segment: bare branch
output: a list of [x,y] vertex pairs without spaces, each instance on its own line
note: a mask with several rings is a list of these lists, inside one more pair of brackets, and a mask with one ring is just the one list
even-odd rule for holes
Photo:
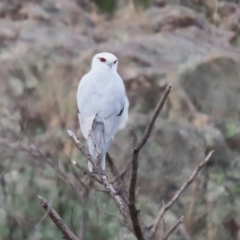
[[167,240],[168,238],[177,228],[183,221],[184,217],[182,215],[177,221],[172,227],[172,228],[169,229],[169,230],[163,238],[163,240]]
[[[106,157],[108,164],[108,165],[112,174],[115,178],[109,183],[114,184],[116,181],[118,185],[118,191],[117,191],[121,196],[123,200],[127,203],[128,193],[126,189],[126,186],[124,180],[124,176],[125,176],[127,172],[125,174],[125,172],[119,173],[119,172],[115,165],[113,160],[109,154],[108,152]],[[127,171],[127,169],[123,170],[125,171],[125,170]]]
[[140,224],[139,217],[139,212],[136,208],[135,202],[136,200],[136,195],[135,193],[137,180],[138,162],[138,158],[139,150],[135,150],[134,148],[132,155],[132,168],[130,184],[129,189],[129,201],[128,206],[129,204],[129,210],[133,226],[136,236],[138,239],[139,240],[144,240],[143,231]]
[[127,211],[123,202],[122,198],[117,192],[113,186],[108,180],[108,178],[104,171],[100,168],[99,168],[97,164],[95,164],[91,156],[85,148],[84,149],[77,137],[72,131],[68,130],[68,133],[71,138],[74,142],[76,146],[83,154],[93,165],[96,169],[96,172],[95,172],[99,178],[101,182],[105,187],[107,190],[109,194],[113,199],[117,205],[121,213],[125,218],[127,214]]
[[137,137],[135,132],[132,127],[130,127],[130,131],[132,138],[132,143],[133,149],[137,143]]
[[129,226],[124,223],[120,218],[115,215],[103,210],[97,206],[98,210],[107,215],[115,219],[121,224],[131,231],[132,231],[131,227],[130,229]]
[[108,165],[108,166],[113,176],[115,176],[115,177],[119,175],[119,173],[114,163],[112,158],[109,154],[109,153],[106,154],[106,158]]
[[93,173],[88,171],[85,167],[81,166],[78,162],[74,161],[72,161],[72,162],[77,168],[83,172],[83,174],[88,176],[97,182],[101,184],[102,184],[102,183],[98,177],[97,178],[96,174]]
[[145,144],[147,141],[150,135],[154,124],[160,112],[163,107],[166,100],[171,90],[171,85],[169,84],[166,88],[154,111],[154,112],[148,124],[141,140],[137,145],[135,149],[139,151]]
[[93,166],[95,166],[95,162],[93,160],[91,156],[86,149],[81,143],[77,137],[71,130],[67,130],[68,133],[70,137],[73,141],[75,144],[75,145],[82,153],[87,159],[87,160],[91,162]]
[[49,204],[47,200],[42,197],[38,196],[41,202],[42,207],[43,207],[48,214],[49,216],[62,233],[65,239],[68,240],[79,240],[70,230],[57,213]]
[[[132,129],[130,129],[132,137],[132,143],[133,149],[132,153],[131,170],[131,176],[129,188],[129,194],[125,194],[126,190],[124,182],[124,177],[129,169],[129,165],[120,175],[108,153],[107,155],[107,160],[110,169],[112,173],[115,178],[113,182],[117,181],[120,186],[124,186],[124,190],[125,192],[121,194],[120,192],[116,191],[111,182],[108,181],[108,178],[104,171],[101,171],[95,162],[86,149],[82,146],[80,142],[76,136],[72,131],[68,130],[68,134],[75,143],[76,146],[83,154],[93,165],[97,176],[117,205],[121,213],[126,219],[131,218],[131,224],[134,230],[134,233],[138,240],[145,240],[145,228],[142,222],[139,212],[136,207],[136,187],[137,183],[138,163],[138,159],[139,153],[141,149],[147,141],[151,133],[152,129],[157,117],[163,106],[171,89],[171,85],[168,85],[162,97],[158,103],[156,108],[150,121],[146,128],[146,129],[140,142],[138,144],[136,135]],[[125,199],[126,195],[128,198],[128,203]],[[127,203],[128,209],[126,206]]]
[[155,109],[153,114],[147,126],[142,138],[138,144],[137,142],[137,138],[132,128],[130,128],[131,133],[132,137],[133,152],[132,153],[132,167],[130,183],[129,190],[129,210],[134,230],[136,235],[139,240],[144,240],[144,236],[142,227],[140,221],[139,215],[139,211],[136,208],[136,186],[137,182],[138,164],[138,159],[139,153],[142,147],[144,146],[148,139],[151,133],[154,124],[169,94],[171,89],[171,85],[168,85],[165,90]]
[[176,193],[173,197],[167,204],[162,207],[157,217],[152,226],[152,232],[151,237],[154,237],[156,233],[158,227],[165,213],[168,209],[172,207],[172,206],[179,198],[184,191],[194,180],[199,172],[209,161],[214,151],[211,151],[207,156],[204,161],[199,164],[197,168],[196,168],[188,179],[181,187]]
[[191,238],[184,225],[185,224],[183,224],[179,226],[178,230],[180,237],[181,235],[183,239],[186,240],[191,240]]
[[120,197],[122,196],[119,196],[113,186],[108,180],[107,176],[105,174],[101,174],[101,179],[105,187],[117,205],[121,213],[125,218],[127,214],[122,198]]
[[131,163],[132,162],[128,163],[125,169],[117,176],[111,181],[112,184],[119,180],[125,181],[124,180],[124,179],[130,168],[131,164]]

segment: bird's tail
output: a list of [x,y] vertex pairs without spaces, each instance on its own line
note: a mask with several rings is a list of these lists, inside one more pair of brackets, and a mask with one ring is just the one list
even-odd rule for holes
[[[104,126],[102,122],[98,122],[95,120],[93,124],[92,131],[89,135],[88,139],[88,143],[89,151],[92,157],[96,160],[99,156],[100,154],[101,160],[101,166],[104,171],[105,167],[105,157],[108,150],[108,148],[110,144],[106,144],[104,138]],[[88,162],[88,166],[90,171],[92,171],[93,167],[91,163],[92,162]],[[108,145],[108,146],[106,150],[106,145]]]
[[[99,134],[94,134],[94,135],[88,138],[88,144],[89,152],[94,159],[95,160],[97,160],[100,154],[101,160],[102,158],[102,149],[101,145],[102,145],[100,141],[98,141],[99,139],[97,140],[98,139],[93,137],[96,135],[97,135]],[[91,162],[88,162],[88,166],[90,171],[92,171],[93,167]],[[103,166],[102,164],[102,167],[104,170]],[[105,163],[104,166],[105,168]],[[93,139],[97,139],[95,140]],[[101,162],[102,163],[102,159]]]

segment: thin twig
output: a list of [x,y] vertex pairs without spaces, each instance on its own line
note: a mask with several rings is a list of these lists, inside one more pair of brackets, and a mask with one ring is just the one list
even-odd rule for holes
[[74,161],[73,159],[72,164],[78,168],[83,174],[84,175],[85,175],[89,172],[87,168],[84,167],[76,161]]
[[38,196],[41,202],[42,207],[46,210],[49,216],[62,233],[64,238],[67,240],[79,240],[70,230],[57,213],[49,204],[47,200],[42,197]]
[[131,127],[130,126],[130,131],[132,138],[132,143],[133,149],[137,143],[137,137],[135,132],[133,128]]
[[200,171],[209,161],[214,151],[210,151],[204,161],[199,164],[197,168],[193,171],[191,175],[188,179],[181,187],[176,193],[173,197],[167,204],[162,207],[156,219],[153,224],[150,228],[152,227],[152,232],[151,237],[154,237],[156,233],[158,227],[165,213],[168,209],[172,207],[172,205],[176,202],[187,187],[193,182],[197,175]]
[[125,181],[124,180],[124,179],[130,168],[132,163],[130,162],[129,162],[126,167],[119,175],[114,178],[111,182],[113,184],[119,180]]
[[120,218],[115,215],[103,210],[98,206],[97,205],[98,210],[107,215],[115,219],[121,224],[127,228],[131,231],[133,230],[129,228],[130,227],[126,225]]
[[136,134],[135,134],[133,129],[131,127],[130,129],[132,137],[132,144],[133,148],[132,155],[132,161],[131,176],[129,190],[129,210],[133,227],[137,238],[139,239],[137,240],[144,240],[143,227],[140,222],[140,219],[139,212],[136,207],[136,186],[137,182],[138,166],[138,159],[139,153],[142,147],[144,146],[148,139],[151,133],[154,124],[171,90],[171,85],[168,85],[165,90],[155,109],[153,114],[140,141],[140,142],[137,143],[137,139]]
[[166,100],[171,90],[171,85],[169,84],[166,88],[162,96],[157,105],[151,118],[149,123],[148,124],[141,140],[137,145],[135,149],[139,151],[145,144],[147,141],[150,135],[154,124],[160,112],[163,107]]
[[116,167],[112,158],[109,154],[109,153],[106,154],[106,158],[108,165],[108,166],[113,176],[115,176],[115,177],[119,175],[119,173]]
[[184,217],[182,215],[177,221],[172,227],[172,228],[169,229],[169,230],[163,238],[163,240],[167,240],[170,235],[174,232],[183,221]]
[[75,145],[82,153],[87,159],[89,161],[90,161],[93,166],[95,166],[95,163],[91,156],[86,149],[81,143],[77,137],[71,130],[67,130],[68,133],[70,137],[73,141],[75,144]]
[[[111,156],[107,153],[106,157],[109,168],[113,176],[116,177],[109,183],[114,184],[116,181],[118,185],[118,192],[121,196],[123,200],[127,203],[128,194],[124,180],[124,176],[125,176],[127,172],[125,173],[126,172],[119,173],[118,169],[117,169]],[[126,168],[125,170],[127,171]]]
[[[47,216],[48,215],[48,211],[45,211],[44,214],[39,220],[36,225],[42,226],[41,225],[41,224]],[[54,199],[54,195],[52,193],[52,195],[49,202],[50,206],[52,204]]]
[[191,238],[184,225],[185,224],[183,224],[179,226],[178,230],[180,237],[181,235],[183,239],[186,240],[191,240]]
[[72,161],[73,165],[74,165],[80,170],[84,173],[83,174],[88,176],[99,183],[102,184],[102,183],[99,179],[93,172],[89,172],[87,169],[82,166],[77,162],[76,161]]
[[[164,218],[163,219],[163,230],[165,236],[166,234],[166,224]],[[164,207],[165,203],[166,202],[162,201],[162,207]]]
[[104,174],[103,176],[101,173],[101,179],[105,187],[117,205],[121,213],[125,218],[127,214],[127,213],[122,199],[120,195],[119,196],[116,190],[115,190],[113,186],[108,180],[107,176]]

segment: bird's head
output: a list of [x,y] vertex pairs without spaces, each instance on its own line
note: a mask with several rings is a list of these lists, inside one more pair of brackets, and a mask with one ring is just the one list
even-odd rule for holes
[[106,71],[117,71],[118,61],[117,57],[116,56],[112,54],[107,52],[102,52],[104,53],[99,53],[94,56],[92,62],[92,68],[93,70]]

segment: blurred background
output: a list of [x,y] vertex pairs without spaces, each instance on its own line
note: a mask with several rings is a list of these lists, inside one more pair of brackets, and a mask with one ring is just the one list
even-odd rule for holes
[[[46,197],[74,233],[82,240],[134,239],[133,235],[118,222],[112,215],[119,215],[118,210],[105,193],[94,191],[100,186],[95,186],[72,165],[71,161],[75,160],[86,166],[84,159],[68,137],[66,130],[70,129],[77,133],[80,139],[85,143],[80,132],[77,118],[76,93],[79,80],[90,68],[91,59],[96,52],[107,51],[114,53],[119,59],[119,72],[124,80],[130,103],[130,117],[127,128],[118,133],[110,149],[110,153],[120,171],[130,161],[131,149],[131,138],[129,134],[129,126],[133,127],[140,138],[156,104],[168,83],[173,85],[172,91],[154,127],[151,137],[141,153],[138,185],[140,189],[138,204],[145,221],[150,224],[163,202],[167,202],[205,156],[208,151],[215,150],[211,161],[165,217],[166,227],[170,226],[181,215],[185,216],[184,223],[170,239],[187,240],[238,240],[240,225],[240,22],[240,1],[192,0],[92,0],[0,0],[0,7],[0,240],[49,240],[62,238],[60,232],[46,215],[39,202],[38,195]],[[79,177],[90,187],[88,191],[76,181]]]

